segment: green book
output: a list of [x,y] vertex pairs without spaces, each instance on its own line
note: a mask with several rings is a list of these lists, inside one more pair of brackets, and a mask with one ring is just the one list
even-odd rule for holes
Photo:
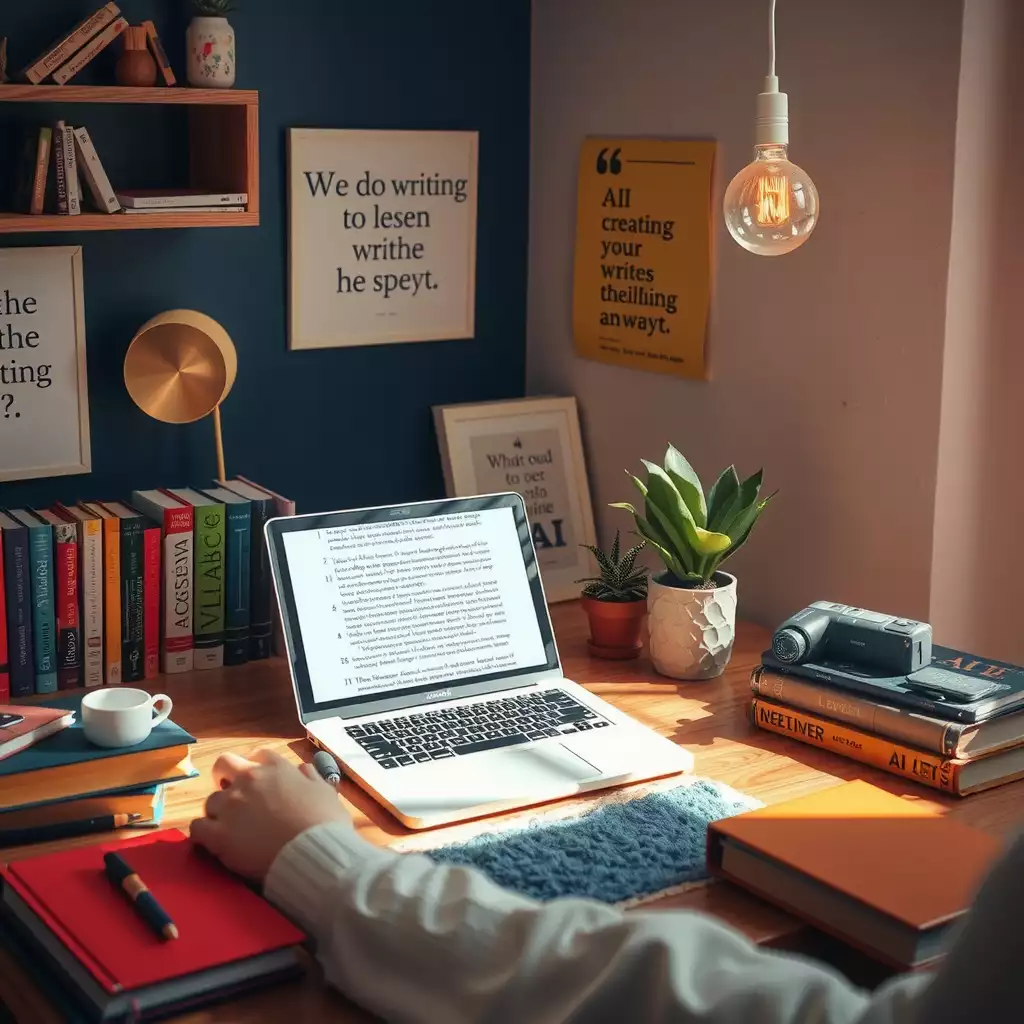
[[225,506],[190,488],[167,489],[171,496],[194,507],[194,597],[193,620],[195,652],[194,665],[196,669],[220,668],[224,665],[226,562]]
[[224,488],[201,489],[206,498],[223,504],[225,508],[225,624],[224,665],[244,664],[250,660],[251,600],[251,502]]
[[142,681],[145,677],[144,594],[144,531],[147,523],[146,518],[135,510],[120,502],[102,502],[104,507],[121,521],[120,543],[122,679],[124,683]]

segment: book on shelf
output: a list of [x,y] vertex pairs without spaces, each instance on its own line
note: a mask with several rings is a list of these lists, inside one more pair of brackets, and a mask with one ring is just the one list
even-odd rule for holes
[[34,694],[35,685],[34,646],[32,632],[33,609],[31,591],[31,575],[28,530],[25,525],[0,511],[0,539],[3,555],[3,584],[6,609],[6,634],[8,654],[9,696],[17,698]]
[[[254,481],[243,476],[239,476],[237,480],[272,498],[276,517],[289,517],[296,515],[296,502],[270,490]],[[284,636],[283,624],[276,592],[271,582],[273,629],[273,653],[279,656],[286,656],[287,652]]]
[[78,215],[80,211],[77,168],[72,129],[63,121],[57,121],[53,129],[53,155],[55,170],[57,213],[64,215]]
[[103,648],[104,557],[103,553],[102,520],[96,515],[80,505],[67,506],[58,504],[53,509],[67,521],[74,524],[77,532],[79,562],[78,567],[82,652],[83,682],[86,687],[102,686],[104,673]]
[[143,525],[143,605],[144,657],[144,679],[153,680],[160,674],[161,652],[162,551],[162,528],[150,520]]
[[134,509],[119,501],[103,501],[102,506],[120,520],[120,557],[122,682],[137,682],[145,679],[145,640],[144,621],[145,607],[144,540],[145,518]]
[[72,29],[57,40],[42,54],[22,71],[22,77],[32,84],[40,84],[55,70],[61,66],[102,30],[112,23],[121,13],[116,3],[109,2],[76,24]]
[[998,841],[952,819],[938,809],[897,796],[858,780],[710,823],[707,838],[707,863],[711,874],[731,881],[898,970],[914,970],[933,965],[947,953],[984,877],[1002,850]]
[[119,685],[123,680],[122,651],[122,626],[120,518],[98,502],[84,502],[79,505],[85,512],[95,516],[102,521],[102,547],[104,562],[104,593],[103,600],[104,620],[103,641],[104,663],[104,678],[106,685]]
[[8,514],[27,528],[33,617],[32,626],[35,674],[35,694],[55,693],[58,687],[54,591],[53,542],[51,526],[26,509],[11,509]]
[[120,212],[121,207],[116,198],[108,177],[87,129],[83,125],[72,129],[75,146],[78,171],[88,187],[94,206],[101,212],[111,214]]
[[[194,845],[180,830],[162,830],[139,837],[89,845],[14,861],[1,868],[6,949],[26,966],[49,973],[53,980],[40,985],[61,995],[91,1020],[149,1020],[194,1011],[211,1001],[301,975],[303,933],[260,894]],[[167,902],[180,935],[170,943],[157,936],[129,909],[124,894],[104,879],[104,855],[108,850],[119,852],[159,898]]]
[[224,664],[228,666],[246,663],[250,660],[251,536],[251,502],[226,488],[212,487],[199,489],[204,495],[225,506],[226,563]]
[[754,693],[764,698],[851,725],[865,732],[880,734],[908,745],[956,758],[974,758],[1024,742],[1024,710],[1009,712],[974,724],[930,716],[915,710],[876,700],[865,694],[840,689],[758,665],[751,674],[751,687]]
[[162,534],[163,568],[162,619],[162,623],[161,662],[164,672],[170,674],[191,671],[194,666],[194,543],[195,515],[191,506],[160,490],[132,491],[132,505],[160,524]]
[[199,670],[223,667],[224,661],[226,566],[225,506],[193,489],[175,488],[166,491],[170,497],[190,507],[194,517],[193,538],[194,587],[193,593],[194,667]]
[[58,68],[52,72],[53,81],[59,85],[65,85],[122,33],[128,26],[128,22],[122,17],[116,17],[111,23],[95,36],[73,56]]
[[54,565],[55,615],[57,634],[57,660],[58,690],[75,689],[82,685],[82,647],[79,611],[79,572],[78,535],[76,526],[51,509],[36,509],[34,514],[51,525],[53,533]]
[[217,205],[213,206],[187,206],[163,207],[123,208],[121,212],[128,215],[173,214],[208,213],[213,212],[221,213],[228,212],[244,212],[247,207],[240,205]]
[[14,210],[32,215],[41,215],[45,212],[46,191],[52,144],[52,130],[48,125],[38,128],[31,128],[25,134],[24,144],[18,166],[17,181],[13,203]]
[[760,729],[782,735],[950,794],[964,796],[1013,781],[1024,776],[1024,745],[1017,745],[977,758],[948,758],[934,752],[907,746],[887,737],[866,732],[809,712],[756,697],[751,702],[751,721]]
[[274,611],[272,599],[273,584],[270,565],[269,550],[264,531],[266,523],[276,515],[275,500],[269,493],[239,478],[229,481],[217,481],[218,486],[225,488],[250,501],[251,512],[250,623],[250,657],[253,661],[270,657],[273,645]]
[[186,189],[174,190],[123,190],[116,193],[117,200],[126,210],[152,208],[199,207],[245,206],[248,202],[248,193],[213,193],[196,189]]
[[142,24],[146,32],[148,45],[166,86],[170,87],[176,85],[176,78],[154,24],[153,20],[144,20]]

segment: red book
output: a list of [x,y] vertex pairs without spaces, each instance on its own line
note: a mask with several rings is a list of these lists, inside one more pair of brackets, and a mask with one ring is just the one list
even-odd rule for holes
[[6,606],[4,569],[3,560],[3,545],[0,543],[0,702],[6,702],[10,696],[10,685]]
[[[3,903],[21,927],[21,938],[53,967],[57,976],[100,1010],[104,1020],[134,1010],[141,1020],[172,1008],[190,1007],[225,994],[294,973],[299,964],[298,949],[305,936],[265,900],[177,830],[165,830],[136,838],[86,846],[12,862],[0,869],[3,880]],[[152,931],[127,897],[105,874],[103,856],[106,851],[116,851],[141,878],[178,928],[179,939],[167,941]]]
[[54,550],[54,572],[55,616],[57,632],[57,652],[58,690],[76,689],[83,685],[82,677],[83,659],[79,605],[78,563],[79,559],[77,527],[50,509],[38,509],[35,514],[53,526]]
[[161,585],[161,528],[155,525],[146,527],[144,534],[144,634],[145,648],[144,675],[145,679],[153,679],[158,675],[160,666]]

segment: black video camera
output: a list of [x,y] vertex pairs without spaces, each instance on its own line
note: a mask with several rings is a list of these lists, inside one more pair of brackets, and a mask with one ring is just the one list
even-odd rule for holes
[[932,630],[929,624],[831,602],[817,601],[789,618],[773,634],[771,649],[774,659],[785,665],[827,661],[855,664],[891,676],[907,675],[930,664],[932,657]]

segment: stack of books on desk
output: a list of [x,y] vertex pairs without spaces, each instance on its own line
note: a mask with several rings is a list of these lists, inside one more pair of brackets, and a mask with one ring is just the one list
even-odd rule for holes
[[[198,775],[191,764],[190,749],[196,739],[169,719],[155,727],[146,741],[127,748],[100,748],[85,739],[80,712],[81,696],[69,696],[48,700],[46,707],[66,712],[57,730],[0,761],[0,848],[56,838],[62,830],[72,834],[86,830],[81,823],[128,814],[136,827],[153,827],[161,822],[166,786]],[[38,708],[25,709],[27,717]]]
[[755,726],[837,754],[949,793],[964,796],[1024,777],[1024,668],[935,645],[931,664],[936,668],[998,684],[996,691],[968,704],[932,698],[906,685],[907,677],[871,678],[868,686],[849,673],[829,670],[827,666],[781,665],[767,651],[751,675],[752,700],[751,717]]

